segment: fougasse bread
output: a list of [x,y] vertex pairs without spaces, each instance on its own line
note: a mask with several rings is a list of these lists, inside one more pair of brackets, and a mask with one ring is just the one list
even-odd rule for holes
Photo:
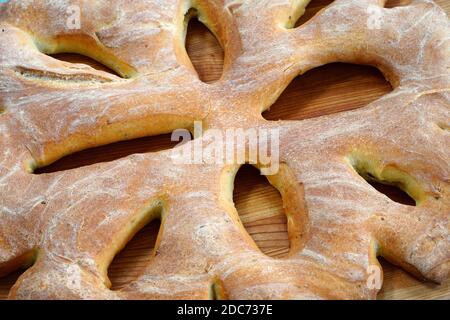
[[[368,285],[378,255],[418,276],[438,283],[448,278],[450,268],[450,28],[448,16],[433,1],[417,0],[406,6],[384,9],[384,0],[336,0],[301,27],[293,27],[309,0],[216,0],[56,1],[20,0],[0,5],[0,276],[29,265],[8,294],[14,299],[374,299],[379,288]],[[280,191],[287,217],[290,251],[286,258],[274,259],[261,252],[243,226],[232,200],[233,179],[241,164],[224,162],[174,163],[173,150],[131,155],[118,160],[38,175],[33,172],[77,151],[123,140],[172,132],[181,128],[192,128],[195,121],[201,121],[205,132],[233,128],[279,130],[279,170],[266,178]],[[394,91],[360,109],[298,121],[266,121],[260,114],[270,107],[294,77],[332,61],[376,66],[392,84]],[[140,277],[119,290],[111,290],[107,272],[110,263],[137,231],[154,218],[162,221],[152,259]],[[187,20],[194,15],[212,31],[225,51],[224,75],[215,84],[202,83],[190,61],[184,46]],[[400,186],[415,200],[417,206],[407,206],[392,201],[369,185],[366,178]],[[115,75],[80,64],[59,61],[49,55],[61,52],[83,54],[116,71]],[[79,28],[75,28],[70,16],[79,8]],[[175,149],[188,148],[206,137],[202,136]]]

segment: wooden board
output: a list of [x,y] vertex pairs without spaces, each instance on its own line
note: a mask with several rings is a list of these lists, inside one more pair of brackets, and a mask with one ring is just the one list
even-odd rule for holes
[[[391,87],[376,69],[363,66],[332,64],[315,69],[295,79],[278,100],[264,116],[269,120],[286,119],[297,120],[354,109],[364,106],[390,91]],[[262,251],[270,256],[279,257],[286,255],[289,247],[285,218],[280,195],[254,167],[244,166],[238,173],[235,183],[234,199],[236,207],[247,230]],[[156,137],[152,137],[117,143],[95,149],[83,151],[63,159],[48,167],[40,170],[41,173],[69,169],[102,161],[110,161],[134,153],[152,152],[172,147],[174,143],[170,141],[170,134]],[[143,228],[117,256],[110,267],[109,273],[114,289],[119,289],[137,277],[149,261],[159,227],[159,222],[153,222]],[[378,297],[382,299],[450,299],[450,280],[440,286],[420,281],[385,261],[381,260],[384,272],[384,285]],[[215,39],[200,23],[193,21],[189,26],[187,41],[187,49],[193,63],[203,81],[212,82],[220,77],[223,63],[223,52]],[[411,205],[411,199],[393,188],[377,185],[373,186],[396,201]],[[0,299],[6,298],[8,292],[23,270],[0,279]],[[332,0],[313,0],[299,23],[303,23]],[[73,62],[83,62],[104,70],[104,67],[93,61],[74,55],[57,55],[56,58]],[[450,0],[436,0],[448,13],[450,13]],[[410,1],[398,0],[390,0],[389,6],[405,4]]]

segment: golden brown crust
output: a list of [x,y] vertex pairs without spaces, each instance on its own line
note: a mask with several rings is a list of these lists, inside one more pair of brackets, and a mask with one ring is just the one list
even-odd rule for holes
[[[219,297],[255,299],[290,298],[375,298],[377,290],[366,286],[368,265],[376,263],[376,253],[427,279],[439,282],[448,277],[450,266],[450,138],[449,20],[433,1],[417,0],[405,7],[382,9],[380,0],[337,0],[300,29],[285,29],[309,1],[172,0],[122,1],[81,1],[81,30],[70,30],[65,26],[67,1],[12,1],[2,8],[0,48],[0,138],[0,275],[20,266],[37,253],[36,263],[23,274],[10,292],[10,298],[72,299],[114,299],[211,298],[212,288]],[[38,176],[28,172],[76,151],[120,140],[169,132],[177,128],[192,126],[194,120],[203,120],[207,128],[279,128],[281,171],[268,180],[281,191],[289,219],[290,256],[279,260],[262,255],[242,225],[231,200],[233,179],[239,165],[174,165],[171,151],[134,155],[111,162]],[[267,122],[259,114],[270,106],[294,77],[317,66],[336,61],[376,65],[396,88],[392,93],[359,110],[300,121]],[[155,256],[140,278],[117,292],[108,289],[107,267],[114,256],[141,226],[158,216],[163,220]],[[184,15],[191,6],[198,10],[200,19],[215,33],[225,50],[224,74],[218,82],[208,86],[199,80],[184,49]],[[415,208],[394,203],[370,187],[357,171],[387,182],[398,183],[418,202]],[[53,59],[43,53],[72,52],[88,55],[116,71],[121,77]],[[379,8],[382,21],[380,28],[368,28],[368,7]]]

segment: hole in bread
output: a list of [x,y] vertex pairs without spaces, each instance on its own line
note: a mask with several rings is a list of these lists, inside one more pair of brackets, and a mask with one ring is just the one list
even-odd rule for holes
[[367,182],[379,192],[382,193],[391,199],[391,200],[401,204],[412,206],[415,206],[416,204],[415,200],[413,199],[405,192],[398,187],[392,185],[384,184],[380,183],[375,180],[366,180]]
[[[137,75],[137,70],[126,62],[117,57],[104,45],[102,45],[102,36],[101,32],[96,32],[90,36],[83,36],[76,32],[71,35],[67,34],[63,37],[59,37],[55,39],[34,38],[37,49],[42,53],[59,60],[72,63],[80,62],[87,65],[91,65],[95,68],[104,69],[111,69],[122,78],[131,78]],[[93,48],[93,50],[87,50],[87,48]]]
[[121,77],[118,73],[97,61],[93,59],[83,55],[72,53],[57,53],[59,54],[54,54],[48,55],[51,57],[58,60],[75,64],[81,64],[89,66],[99,71],[103,71],[119,77]]
[[4,300],[7,299],[9,292],[14,285],[17,281],[19,277],[23,274],[24,270],[18,270],[4,277],[0,277],[0,300]]
[[92,71],[87,67],[90,67],[98,71],[101,71],[117,77],[122,77],[111,69],[95,60],[83,55],[71,53],[61,53],[57,54],[47,55],[62,62],[69,63],[64,66],[74,72],[70,73],[62,73],[46,71],[21,67],[16,67],[15,72],[20,76],[32,80],[57,81],[63,81],[69,83],[83,84],[96,83],[106,83],[114,81],[114,78],[107,77],[103,74],[95,74],[87,73],[86,70]]
[[412,3],[412,0],[387,0],[385,3],[384,7],[387,8],[392,8],[402,6],[406,6]]
[[450,287],[450,281],[440,285],[429,282],[424,282],[423,279],[415,277],[414,275],[391,263],[382,257],[377,257],[383,269],[383,284],[381,289],[378,293],[377,299],[384,300],[431,299],[448,299],[448,290]]
[[[295,12],[290,16],[290,20],[293,19],[297,18],[296,22],[293,25],[294,28],[297,28],[305,24],[313,18],[318,12],[334,2],[334,0],[312,0],[307,6],[304,10],[305,10],[303,14],[302,15],[303,9],[299,8],[299,12]],[[289,23],[288,26],[289,28]]]
[[415,206],[425,199],[425,195],[419,183],[411,176],[394,165],[383,165],[380,161],[373,157],[360,153],[353,153],[350,157],[350,161],[355,171],[379,192],[385,195],[393,201],[404,205]]
[[64,157],[53,163],[47,166],[39,168],[34,170],[33,173],[38,174],[42,174],[68,170],[103,162],[110,162],[133,154],[155,152],[171,149],[179,144],[179,141],[171,141],[171,134],[165,134],[163,135],[153,136],[118,142],[98,147],[83,150]]
[[34,249],[24,253],[24,254],[19,256],[12,260],[2,264],[0,267],[0,300],[5,299],[8,297],[9,292],[14,285],[22,274],[35,263],[38,254],[38,250]]
[[288,235],[287,220],[283,207],[283,202],[279,191],[269,183],[265,177],[254,166],[246,164],[241,167],[237,173],[234,182],[233,202],[242,222],[247,231],[261,251],[269,256],[279,258],[285,257],[288,253],[290,249],[290,244]]
[[200,80],[206,83],[211,83],[215,82],[221,78],[223,72],[224,58],[224,52],[219,42],[215,36],[197,17],[197,11],[194,9],[190,9],[186,15],[185,19],[186,29],[187,27],[185,44],[187,53],[190,59],[192,64],[198,75]]
[[355,109],[365,106],[392,91],[392,87],[377,68],[366,66],[338,63],[333,63],[311,70],[304,74],[295,78],[287,87],[272,106],[263,113],[263,117],[268,120],[298,120]]
[[111,282],[111,290],[119,290],[139,277],[148,265],[154,254],[154,250],[161,225],[160,219],[156,219],[149,223],[139,231],[134,236],[119,253],[115,256],[108,269],[108,277]]

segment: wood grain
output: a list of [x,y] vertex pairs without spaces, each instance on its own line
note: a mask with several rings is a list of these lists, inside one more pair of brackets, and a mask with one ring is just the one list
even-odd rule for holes
[[[331,64],[310,71],[294,80],[270,110],[264,113],[264,117],[269,120],[287,119],[297,120],[359,108],[389,92],[391,88],[377,69],[371,67],[339,64]],[[243,166],[236,176],[234,195],[235,204],[246,229],[264,253],[275,258],[285,256],[289,249],[289,242],[287,236],[286,220],[280,195],[257,170],[250,166]],[[62,159],[47,168],[39,169],[41,173],[65,170],[98,162],[109,161],[135,153],[152,152],[173,147],[175,143],[170,141],[170,134],[113,144],[81,152]],[[113,285],[112,290],[119,289],[137,277],[152,257],[152,252],[160,222],[154,221],[142,229],[115,258],[109,269],[109,276]],[[200,77],[204,82],[212,83],[221,77],[223,63],[223,52],[214,36],[198,21],[193,20],[189,25],[186,43],[188,53]],[[440,286],[419,281],[400,269],[381,259],[384,272],[384,283],[378,297],[382,299],[450,299],[450,280]],[[394,188],[373,184],[376,189],[398,202],[413,205],[409,198]],[[313,0],[297,25],[305,24],[316,12],[333,1],[327,0]],[[20,270],[6,277],[0,279],[0,299],[6,298],[9,290],[24,270]],[[86,63],[96,68],[108,71],[105,67],[89,59],[75,55],[61,54],[55,58],[80,63]],[[436,2],[450,14],[450,0],[438,0]],[[389,0],[388,7],[407,4],[410,0]]]
[[186,37],[186,46],[187,52],[195,69],[196,69],[199,77],[204,83],[212,83],[220,79],[223,70],[224,56],[223,50],[218,41],[212,33],[201,23],[195,18],[194,18],[189,22]]

